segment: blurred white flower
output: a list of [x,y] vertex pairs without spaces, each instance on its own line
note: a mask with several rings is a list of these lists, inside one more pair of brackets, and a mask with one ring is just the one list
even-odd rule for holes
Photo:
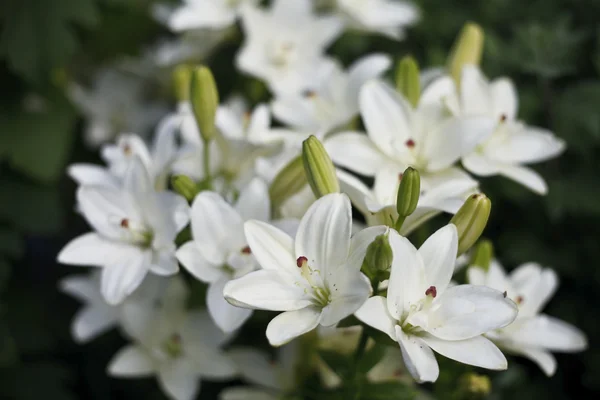
[[336,0],[335,4],[340,11],[346,17],[349,27],[369,32],[378,32],[394,39],[399,40],[404,38],[405,28],[417,22],[419,18],[419,13],[417,8],[409,2],[405,1],[381,0]]
[[337,62],[328,62],[322,63],[308,90],[303,93],[295,93],[279,96],[272,102],[271,106],[274,116],[286,124],[299,131],[310,132],[321,131],[328,132],[347,123],[359,113],[358,100],[359,90],[366,81],[379,76],[390,67],[391,61],[389,56],[381,54],[374,54],[363,57],[352,64],[345,72]]
[[505,357],[493,343],[481,335],[492,330],[506,326],[514,320],[517,314],[517,307],[511,300],[504,298],[502,292],[483,286],[467,285],[449,286],[457,254],[458,238],[456,227],[451,224],[440,229],[425,241],[419,250],[394,230],[390,230],[389,238],[393,253],[393,259],[387,297],[376,296],[369,299],[354,315],[363,322],[387,334],[400,345],[405,365],[415,380],[419,382],[434,381],[438,378],[439,368],[432,349],[447,357],[463,363],[490,369],[506,369],[507,363]]
[[144,96],[144,82],[135,76],[115,69],[104,69],[99,72],[95,79],[92,88],[87,89],[75,83],[70,84],[67,90],[68,96],[86,117],[85,131],[84,132],[86,144],[91,147],[96,147],[106,142],[113,140],[116,135],[122,132],[136,132],[142,134],[147,133],[167,111],[163,104],[148,101]]
[[583,332],[572,325],[540,312],[553,295],[558,285],[558,277],[554,271],[534,263],[527,263],[518,267],[508,277],[498,261],[493,260],[487,272],[478,267],[469,267],[468,272],[469,283],[477,285],[485,285],[505,292],[507,297],[515,301],[519,309],[518,317],[512,324],[502,329],[491,332],[485,335],[507,352],[526,357],[535,362],[549,377],[556,372],[556,360],[550,352],[575,352],[585,350],[587,346],[587,340]]
[[376,180],[391,176],[395,170],[396,177],[410,165],[419,171],[422,184],[425,188],[432,186],[430,182],[452,170],[451,177],[461,174],[466,178],[467,174],[452,165],[493,132],[493,123],[484,117],[475,117],[447,118],[441,106],[432,104],[420,104],[415,110],[406,99],[382,81],[373,80],[363,85],[359,97],[361,114],[367,130],[366,136],[358,132],[344,132],[334,135],[325,141],[325,145],[333,161],[341,166],[363,175],[376,177]]
[[523,165],[541,162],[556,157],[565,150],[565,143],[546,129],[529,126],[516,119],[518,108],[518,97],[513,82],[506,78],[499,78],[489,82],[477,66],[464,66],[462,74],[460,87],[458,91],[452,79],[447,75],[435,80],[428,86],[427,94],[422,97],[422,102],[433,104],[443,104],[453,115],[469,117],[474,116],[487,118],[494,128],[493,134],[486,140],[478,144],[474,151],[464,155],[462,159],[463,166],[472,173],[482,176],[502,175],[519,183],[539,194],[546,194],[547,186],[542,177],[533,170]]
[[332,326],[358,309],[371,293],[371,286],[368,280],[360,271],[367,247],[376,236],[384,231],[385,227],[373,227],[362,231],[351,238],[352,217],[349,199],[344,194],[330,194],[319,199],[311,206],[302,220],[295,240],[287,234],[271,225],[258,221],[249,221],[244,224],[247,241],[262,270],[253,272],[227,283],[224,290],[225,297],[231,304],[242,307],[284,312],[273,319],[268,325],[266,335],[272,345],[277,346],[284,344],[319,325]]
[[245,39],[242,48],[236,57],[236,65],[243,72],[264,80],[275,93],[286,94],[300,93],[312,79],[320,63],[324,61],[324,51],[342,31],[342,21],[335,16],[315,16],[312,11],[312,0],[275,0],[269,10],[249,6],[243,8],[242,23]]
[[251,310],[232,306],[223,298],[223,289],[226,283],[233,279],[241,277],[256,269],[257,264],[244,235],[244,221],[255,219],[266,222],[270,220],[270,205],[267,185],[256,177],[240,194],[235,206],[230,206],[218,193],[205,191],[200,193],[194,200],[191,211],[191,224],[193,240],[182,245],[177,251],[177,258],[186,269],[199,280],[209,283],[206,302],[211,316],[219,328],[226,332],[230,332],[239,328],[251,315]]
[[164,18],[159,15],[159,19],[164,19],[171,30],[177,32],[207,28],[210,29],[224,29],[234,24],[236,20],[240,15],[242,7],[247,4],[256,4],[259,0],[184,0],[184,4],[169,10],[159,9],[154,11],[160,13],[165,13]]
[[170,289],[160,307],[153,309],[136,307],[124,308],[123,313],[125,331],[135,342],[119,350],[108,366],[109,375],[122,378],[142,378],[156,375],[160,387],[171,400],[191,400],[195,398],[200,388],[200,378],[215,380],[224,380],[233,378],[237,372],[231,359],[220,348],[230,339],[214,326],[207,313],[195,311],[186,311],[184,307],[187,295],[183,282],[175,280],[176,290]]
[[122,188],[91,185],[80,186],[77,192],[77,201],[79,209],[94,231],[75,238],[62,249],[58,256],[58,261],[66,264],[102,267],[101,280],[101,293],[107,302],[114,305],[120,303],[139,286],[148,272],[164,276],[174,274],[178,271],[174,241],[177,234],[189,221],[189,212],[187,202],[182,197],[170,192],[156,192],[149,176],[140,159],[136,158],[129,166],[125,175]]
[[[442,212],[455,214],[468,196],[477,190],[479,183],[457,169],[448,169],[429,178],[422,186],[417,208],[404,222],[400,234],[407,235],[422,224]],[[340,170],[337,172],[341,190],[349,196],[355,206],[364,216],[369,226],[380,225],[391,225],[399,218],[396,208],[397,194],[401,178],[397,170],[385,168],[378,173],[374,188],[367,187],[361,180],[350,174]]]

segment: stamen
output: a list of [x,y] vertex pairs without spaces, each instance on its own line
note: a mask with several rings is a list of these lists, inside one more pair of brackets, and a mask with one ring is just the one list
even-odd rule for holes
[[123,218],[120,222],[120,226],[123,228],[128,229],[129,227],[129,220],[127,218]]
[[515,300],[515,301],[517,304],[521,304],[524,300],[523,296],[517,296]]
[[301,268],[308,262],[308,260],[305,256],[301,256],[297,258],[297,265],[300,269]]
[[507,296],[507,291],[504,291],[503,293],[503,297],[506,298]]
[[502,114],[500,117],[500,122],[502,123],[506,121],[507,120],[507,116],[506,114]]
[[415,142],[413,139],[410,139],[406,141],[405,144],[408,148],[414,148],[416,143]]
[[251,254],[251,250],[249,246],[244,246],[246,247],[242,248],[241,253],[246,254]]
[[313,98],[317,96],[316,92],[312,90],[308,89],[310,90],[306,90],[303,92],[303,96],[307,98]]
[[437,295],[437,290],[435,286],[431,286],[425,291],[425,295],[428,296],[432,296],[430,297],[435,298]]
[[403,176],[403,173],[399,173],[398,178],[398,179],[400,182]]
[[132,154],[132,150],[129,144],[127,143],[126,142],[123,146],[123,151],[126,156],[130,156]]

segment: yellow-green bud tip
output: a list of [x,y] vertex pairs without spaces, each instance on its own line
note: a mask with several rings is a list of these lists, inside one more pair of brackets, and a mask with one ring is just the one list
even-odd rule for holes
[[410,56],[405,56],[398,64],[396,71],[396,85],[397,89],[410,103],[413,107],[417,106],[419,101],[421,92],[420,85],[420,78],[419,67],[415,59]]
[[377,236],[367,249],[364,261],[364,267],[368,276],[373,276],[378,273],[389,270],[392,263],[393,257],[391,246],[390,246],[387,233]]
[[212,141],[216,133],[215,122],[216,113],[219,103],[219,95],[213,75],[209,68],[204,66],[200,66],[193,71],[191,76],[190,99],[195,118],[199,128],[202,138],[206,142]]
[[470,64],[475,65],[480,65],[484,42],[484,33],[482,29],[478,24],[472,23],[466,23],[456,40],[449,55],[447,67],[451,75],[457,84],[459,83],[463,67]]
[[189,203],[193,200],[199,191],[198,185],[189,177],[185,175],[176,175],[171,178],[171,184],[175,192],[179,194],[185,198]]
[[189,101],[190,95],[190,84],[191,80],[192,68],[190,65],[182,64],[174,68],[172,75],[173,89],[175,96],[178,102],[185,102]]
[[487,272],[489,269],[491,262],[493,258],[493,245],[491,241],[485,239],[480,241],[475,247],[471,260],[470,265],[480,268]]
[[486,226],[491,210],[491,201],[486,195],[482,193],[470,195],[469,197],[451,220],[450,222],[457,227],[459,241],[458,248],[458,255],[462,254],[470,248],[478,240]]
[[308,139],[304,140],[302,148],[302,159],[307,180],[313,192],[317,198],[321,197],[327,194],[340,192],[339,183],[336,175],[336,171],[332,161],[321,142],[315,136],[311,135]]
[[308,183],[306,177],[303,160],[301,154],[287,164],[276,176],[269,188],[269,195],[273,209],[276,210],[289,198],[300,191]]

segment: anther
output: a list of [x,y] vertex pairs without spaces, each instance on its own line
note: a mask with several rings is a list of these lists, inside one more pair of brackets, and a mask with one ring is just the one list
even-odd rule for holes
[[303,92],[303,96],[307,98],[312,98],[316,97],[317,93],[313,90],[308,89],[310,90],[306,90]]
[[437,290],[435,286],[431,286],[425,291],[425,295],[428,296],[432,296],[430,297],[435,298],[437,295]]
[[503,297],[506,298],[507,296],[507,291],[504,291],[503,293]]
[[124,154],[128,156],[132,154],[132,150],[129,144],[125,143],[127,144],[124,144],[123,149]]
[[297,265],[300,269],[301,268],[308,262],[308,260],[305,256],[301,256],[297,258]]
[[515,300],[515,301],[517,304],[521,304],[524,300],[523,296],[517,296]]
[[127,218],[123,218],[120,222],[120,226],[123,228],[129,228],[129,220]]
[[249,246],[244,246],[246,247],[242,248],[241,252],[244,254],[251,254],[251,250]]
[[500,117],[500,122],[505,122],[507,120],[507,116],[506,114],[502,114]]
[[415,141],[412,139],[410,139],[406,141],[405,144],[408,148],[412,148],[411,149],[415,147]]

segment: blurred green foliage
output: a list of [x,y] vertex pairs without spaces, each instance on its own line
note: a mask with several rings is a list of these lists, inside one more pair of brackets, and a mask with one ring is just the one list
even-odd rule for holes
[[[145,48],[167,33],[151,17],[148,0],[6,0],[0,3],[0,228],[0,399],[117,399],[126,398],[163,399],[153,380],[122,381],[106,378],[104,369],[111,355],[123,342],[116,332],[111,333],[84,347],[69,341],[69,321],[78,304],[57,292],[55,282],[69,270],[54,263],[55,254],[66,241],[87,228],[73,214],[74,185],[64,177],[64,166],[71,161],[94,161],[98,157],[84,149],[81,138],[81,119],[62,92],[69,78],[89,78],[94,70],[126,56],[142,56]],[[493,240],[498,257],[510,268],[526,261],[538,261],[556,269],[561,277],[561,287],[546,312],[582,327],[590,340],[590,350],[578,355],[558,355],[559,368],[555,377],[547,379],[532,363],[511,357],[509,371],[492,374],[493,398],[583,398],[600,392],[600,323],[596,317],[600,301],[600,200],[600,30],[598,23],[600,0],[417,0],[422,12],[421,24],[409,30],[405,41],[398,43],[379,37],[346,33],[331,49],[346,65],[367,52],[383,51],[398,58],[411,53],[422,66],[443,66],[454,37],[467,20],[481,24],[487,35],[482,67],[491,78],[505,74],[516,81],[520,98],[520,117],[532,124],[549,128],[568,143],[568,151],[560,158],[535,168],[549,181],[549,194],[542,198],[502,178],[483,179],[482,187],[495,204],[486,236]],[[245,90],[255,102],[268,98],[262,84],[242,76],[233,79],[232,61],[241,38],[235,35],[209,60],[224,98],[231,90]],[[442,359],[442,375],[433,388],[437,398],[456,398],[456,381],[473,369]],[[395,392],[395,388],[368,387],[373,399],[399,399],[385,394]],[[207,384],[201,398],[210,398],[220,386]]]

